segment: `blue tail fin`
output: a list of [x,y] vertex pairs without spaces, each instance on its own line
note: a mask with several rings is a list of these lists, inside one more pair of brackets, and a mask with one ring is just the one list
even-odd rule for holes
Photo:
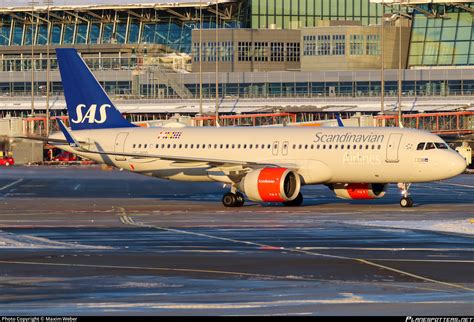
[[127,121],[115,107],[103,89],[75,49],[71,48],[56,49],[57,58],[61,76],[72,131],[73,130],[99,129],[116,128],[133,127],[136,126]]

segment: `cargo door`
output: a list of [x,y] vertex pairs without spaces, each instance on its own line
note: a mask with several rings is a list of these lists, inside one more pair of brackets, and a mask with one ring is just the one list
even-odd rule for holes
[[390,134],[390,136],[387,144],[386,153],[386,162],[389,162],[394,163],[399,162],[399,156],[398,158],[399,150],[399,146],[401,141],[402,135],[403,134]]
[[[115,141],[114,152],[120,153],[124,153],[125,151],[125,144],[128,133],[124,132],[118,134]],[[115,158],[116,161],[125,161],[127,157],[116,155]]]

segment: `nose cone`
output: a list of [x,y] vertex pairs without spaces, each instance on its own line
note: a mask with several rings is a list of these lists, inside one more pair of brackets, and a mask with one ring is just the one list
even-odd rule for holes
[[450,156],[448,164],[449,168],[448,172],[449,171],[452,177],[456,176],[464,172],[467,166],[466,160],[460,155],[456,152],[452,152],[452,156]]

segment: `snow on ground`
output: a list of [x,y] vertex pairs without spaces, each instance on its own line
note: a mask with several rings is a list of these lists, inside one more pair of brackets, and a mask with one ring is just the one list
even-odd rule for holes
[[390,221],[386,220],[370,221],[351,221],[345,223],[373,227],[394,228],[416,230],[424,230],[448,233],[454,233],[461,234],[474,235],[474,222],[471,222],[472,219],[462,219],[460,220],[433,220],[411,221]]
[[38,249],[53,248],[58,249],[110,249],[110,247],[100,246],[81,245],[81,244],[61,242],[39,237],[28,235],[16,234],[3,231],[0,230],[0,249],[11,248]]

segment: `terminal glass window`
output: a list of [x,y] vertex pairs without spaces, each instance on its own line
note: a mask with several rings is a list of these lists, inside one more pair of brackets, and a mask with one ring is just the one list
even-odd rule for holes
[[333,35],[332,38],[332,55],[345,55],[345,35]]
[[366,40],[366,54],[369,55],[377,56],[380,55],[380,39],[379,35],[367,35]]
[[[429,19],[423,14],[418,12],[414,12],[413,21],[412,34],[408,61],[409,67],[414,66],[434,66],[467,65],[474,65],[474,59],[470,59],[472,56],[471,52],[474,50],[472,33],[473,19],[472,15],[468,11],[459,8],[444,6],[433,4],[431,8],[441,13],[444,19]],[[473,7],[473,4],[466,4],[467,7]],[[425,4],[422,8],[426,9],[428,8]]]
[[271,61],[275,61],[280,62],[284,61],[284,43],[282,42],[272,42],[271,45]]
[[287,56],[286,54],[287,59],[286,60],[290,62],[298,62],[300,59],[300,43],[298,42],[296,43],[287,43]]
[[350,54],[353,55],[363,55],[365,54],[364,49],[364,36],[362,35],[350,35]]
[[317,45],[316,43],[317,49],[317,55],[320,56],[326,56],[331,54],[331,36],[329,35],[318,35],[317,38]]
[[267,51],[268,43],[266,42],[255,42],[254,45],[254,60],[257,61],[267,61],[268,59],[266,52]]

